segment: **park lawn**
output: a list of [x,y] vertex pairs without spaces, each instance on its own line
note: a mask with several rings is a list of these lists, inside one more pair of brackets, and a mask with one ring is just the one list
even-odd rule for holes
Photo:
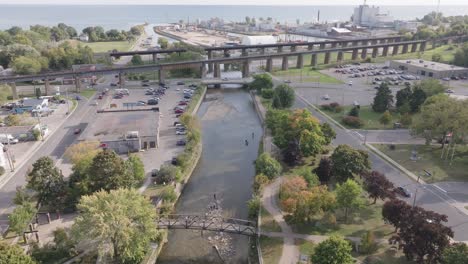
[[276,222],[271,214],[262,206],[261,209],[261,227],[262,231],[271,232],[281,232],[281,229],[277,222]]
[[[457,145],[456,147],[452,165],[450,165],[448,161],[441,159],[442,150],[438,144],[429,146],[423,145],[396,145],[396,150],[390,150],[389,145],[375,144],[374,146],[385,154],[416,175],[420,175],[423,170],[429,171],[432,175],[431,177],[422,176],[425,181],[430,183],[444,181],[468,181],[467,173],[468,169],[468,163],[466,163],[468,156],[468,146]],[[414,147],[416,149],[419,160],[415,161],[410,160],[411,154]]]
[[106,42],[90,42],[86,43],[82,42],[79,42],[81,45],[90,47],[93,51],[95,53],[101,53],[108,52],[115,49],[119,51],[128,51],[134,43],[134,41],[110,41]]
[[373,201],[366,199],[366,203],[364,207],[349,214],[347,223],[344,223],[344,215],[343,210],[337,210],[335,214],[337,221],[336,225],[332,226],[318,222],[316,224],[312,223],[298,224],[292,224],[293,229],[296,233],[316,235],[328,235],[337,234],[346,237],[359,237],[368,231],[372,231],[376,238],[385,238],[392,234],[394,230],[394,227],[383,222],[381,213],[382,209],[383,201],[378,200],[376,204],[369,204]]
[[[395,113],[392,113],[393,120],[389,124],[385,126],[379,122],[379,120],[383,113],[377,113],[372,110],[371,106],[361,106],[359,117],[364,121],[364,126],[358,129],[380,130],[385,129],[391,129],[393,125],[392,124],[399,121],[399,114]],[[330,111],[327,111],[322,109],[322,111],[341,124],[347,128],[352,129],[354,128],[345,125],[342,121],[343,116],[343,112],[338,113]],[[344,113],[348,113],[354,106],[344,106]]]
[[335,84],[342,84],[343,82],[333,77],[315,70],[313,70],[309,67],[304,67],[303,69],[299,69],[295,68],[284,71],[277,71],[272,74],[279,77],[287,78],[293,81],[306,82],[315,82]]
[[96,90],[88,89],[84,90],[83,89],[80,93],[80,95],[81,95],[87,98],[88,99],[90,99],[96,92]]
[[278,263],[281,257],[282,253],[283,243],[283,239],[281,238],[275,238],[263,236],[261,236],[260,239],[260,245],[263,259],[264,263],[273,264]]

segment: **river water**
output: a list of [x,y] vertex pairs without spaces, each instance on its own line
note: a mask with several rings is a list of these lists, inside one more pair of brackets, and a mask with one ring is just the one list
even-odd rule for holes
[[[252,184],[255,172],[253,163],[257,156],[260,137],[262,133],[261,125],[249,94],[241,89],[224,89],[222,90],[208,90],[207,97],[200,107],[198,114],[202,130],[203,154],[197,167],[184,190],[176,207],[176,214],[204,214],[209,211],[209,207],[214,201],[214,193],[219,203],[219,209],[224,217],[247,219],[247,208],[246,203],[252,196]],[[202,237],[200,231],[186,230],[174,230],[169,233],[168,242],[164,247],[157,263],[171,264],[176,263],[223,263],[213,247],[215,243],[220,249],[222,256],[227,263],[247,263],[248,249],[248,238],[240,235],[229,235],[212,232],[204,232]],[[244,144],[248,140],[248,147]],[[252,131],[255,135],[252,140]]]

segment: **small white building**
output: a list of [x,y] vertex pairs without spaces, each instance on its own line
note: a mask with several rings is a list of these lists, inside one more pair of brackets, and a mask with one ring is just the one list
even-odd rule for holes
[[79,36],[79,40],[83,42],[87,42],[89,41],[89,37],[88,35],[83,33],[84,34],[80,34]]
[[277,42],[276,38],[273,36],[269,35],[265,35],[263,36],[244,36],[242,39],[241,45],[253,45],[272,44],[276,44]]

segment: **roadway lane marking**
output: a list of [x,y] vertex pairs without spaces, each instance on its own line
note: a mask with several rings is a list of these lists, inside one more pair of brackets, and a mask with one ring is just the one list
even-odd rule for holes
[[436,184],[431,185],[433,186],[446,194],[449,193],[447,191],[440,187]]

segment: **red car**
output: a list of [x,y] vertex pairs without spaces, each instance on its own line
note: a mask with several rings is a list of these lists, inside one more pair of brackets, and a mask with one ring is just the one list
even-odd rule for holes
[[184,113],[184,110],[180,109],[176,109],[175,112],[176,114],[180,114]]
[[74,130],[74,134],[76,135],[81,133],[81,129],[79,128],[78,128]]
[[99,94],[98,99],[103,99],[103,97],[104,96],[100,95]]
[[187,102],[185,101],[181,101],[177,104],[180,105],[187,105]]

